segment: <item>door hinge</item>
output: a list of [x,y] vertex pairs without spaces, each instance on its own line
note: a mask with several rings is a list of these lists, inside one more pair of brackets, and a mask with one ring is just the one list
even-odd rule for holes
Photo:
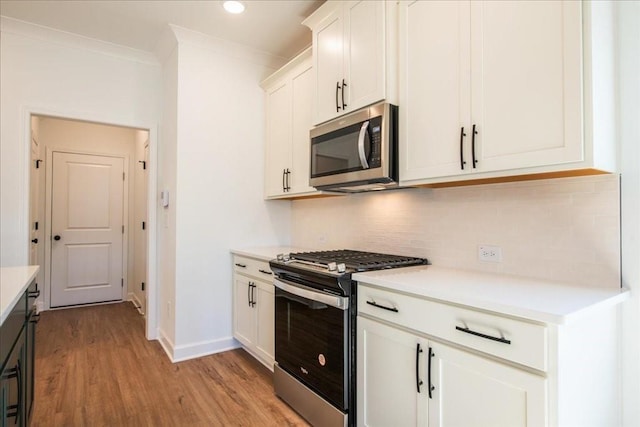
[[34,224],[34,230],[38,230],[39,224],[37,220]]
[[142,224],[142,230],[145,230],[145,221],[143,221]]
[[125,228],[124,224],[123,226],[122,224],[122,234],[124,234]]
[[121,287],[125,286],[124,285],[124,280],[122,277],[121,282]]
[[125,174],[123,171],[123,182],[125,179]]
[[145,291],[145,282],[141,282],[141,290],[144,291]]

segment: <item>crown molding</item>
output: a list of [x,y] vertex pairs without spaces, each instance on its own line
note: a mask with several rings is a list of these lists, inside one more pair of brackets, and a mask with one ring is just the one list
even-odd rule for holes
[[134,49],[127,47],[75,34],[4,16],[0,16],[0,32],[4,33],[13,34],[79,49],[87,50],[110,56],[146,64],[159,66],[158,60],[153,53]]

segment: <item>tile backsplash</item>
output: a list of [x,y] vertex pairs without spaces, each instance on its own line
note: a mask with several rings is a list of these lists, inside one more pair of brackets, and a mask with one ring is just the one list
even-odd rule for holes
[[[333,249],[346,248],[425,257],[434,265],[471,270],[488,271],[561,281],[584,286],[612,288],[620,286],[620,206],[619,175],[595,176],[436,189],[412,189],[295,201],[292,205],[292,245],[314,249]],[[502,254],[501,262],[479,261],[478,245],[500,246]]]

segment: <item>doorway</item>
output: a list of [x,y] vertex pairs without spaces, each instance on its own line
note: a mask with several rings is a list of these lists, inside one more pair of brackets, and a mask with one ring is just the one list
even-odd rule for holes
[[[144,159],[144,147],[149,148],[150,134],[148,130],[32,114],[31,119],[32,135],[37,133],[38,150],[40,175],[31,180],[31,212],[35,214],[40,232],[38,250],[34,251],[44,276],[40,282],[44,291],[43,309],[109,301],[130,300],[139,305],[132,296],[140,277],[146,278],[146,259],[147,243],[134,245],[134,230],[142,224],[136,218],[135,200],[142,199],[145,207],[150,199],[146,174],[139,176],[137,168],[148,171],[149,159]],[[137,264],[143,261],[145,266],[140,269]],[[145,217],[144,226],[146,230],[148,221]]]

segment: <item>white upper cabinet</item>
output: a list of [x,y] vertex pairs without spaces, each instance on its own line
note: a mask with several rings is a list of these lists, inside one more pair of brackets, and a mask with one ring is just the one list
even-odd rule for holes
[[400,180],[407,184],[423,184],[566,171],[577,173],[594,173],[596,169],[611,171],[616,167],[610,160],[615,149],[612,141],[593,141],[590,132],[584,131],[588,116],[583,110],[586,105],[582,89],[590,93],[591,85],[583,85],[583,3],[574,1],[509,1],[418,1],[400,3]]
[[357,1],[335,2],[331,1],[324,4],[303,23],[313,31],[313,66],[316,72],[314,88],[313,123],[318,124],[384,99],[390,99],[393,103],[396,96],[396,62],[397,2],[369,1]]
[[265,91],[266,103],[265,187],[265,198],[290,198],[316,194],[318,193],[314,188],[309,186],[310,143],[309,132],[311,128],[311,113],[314,75],[311,63],[311,51],[307,50],[264,81],[262,85]]

